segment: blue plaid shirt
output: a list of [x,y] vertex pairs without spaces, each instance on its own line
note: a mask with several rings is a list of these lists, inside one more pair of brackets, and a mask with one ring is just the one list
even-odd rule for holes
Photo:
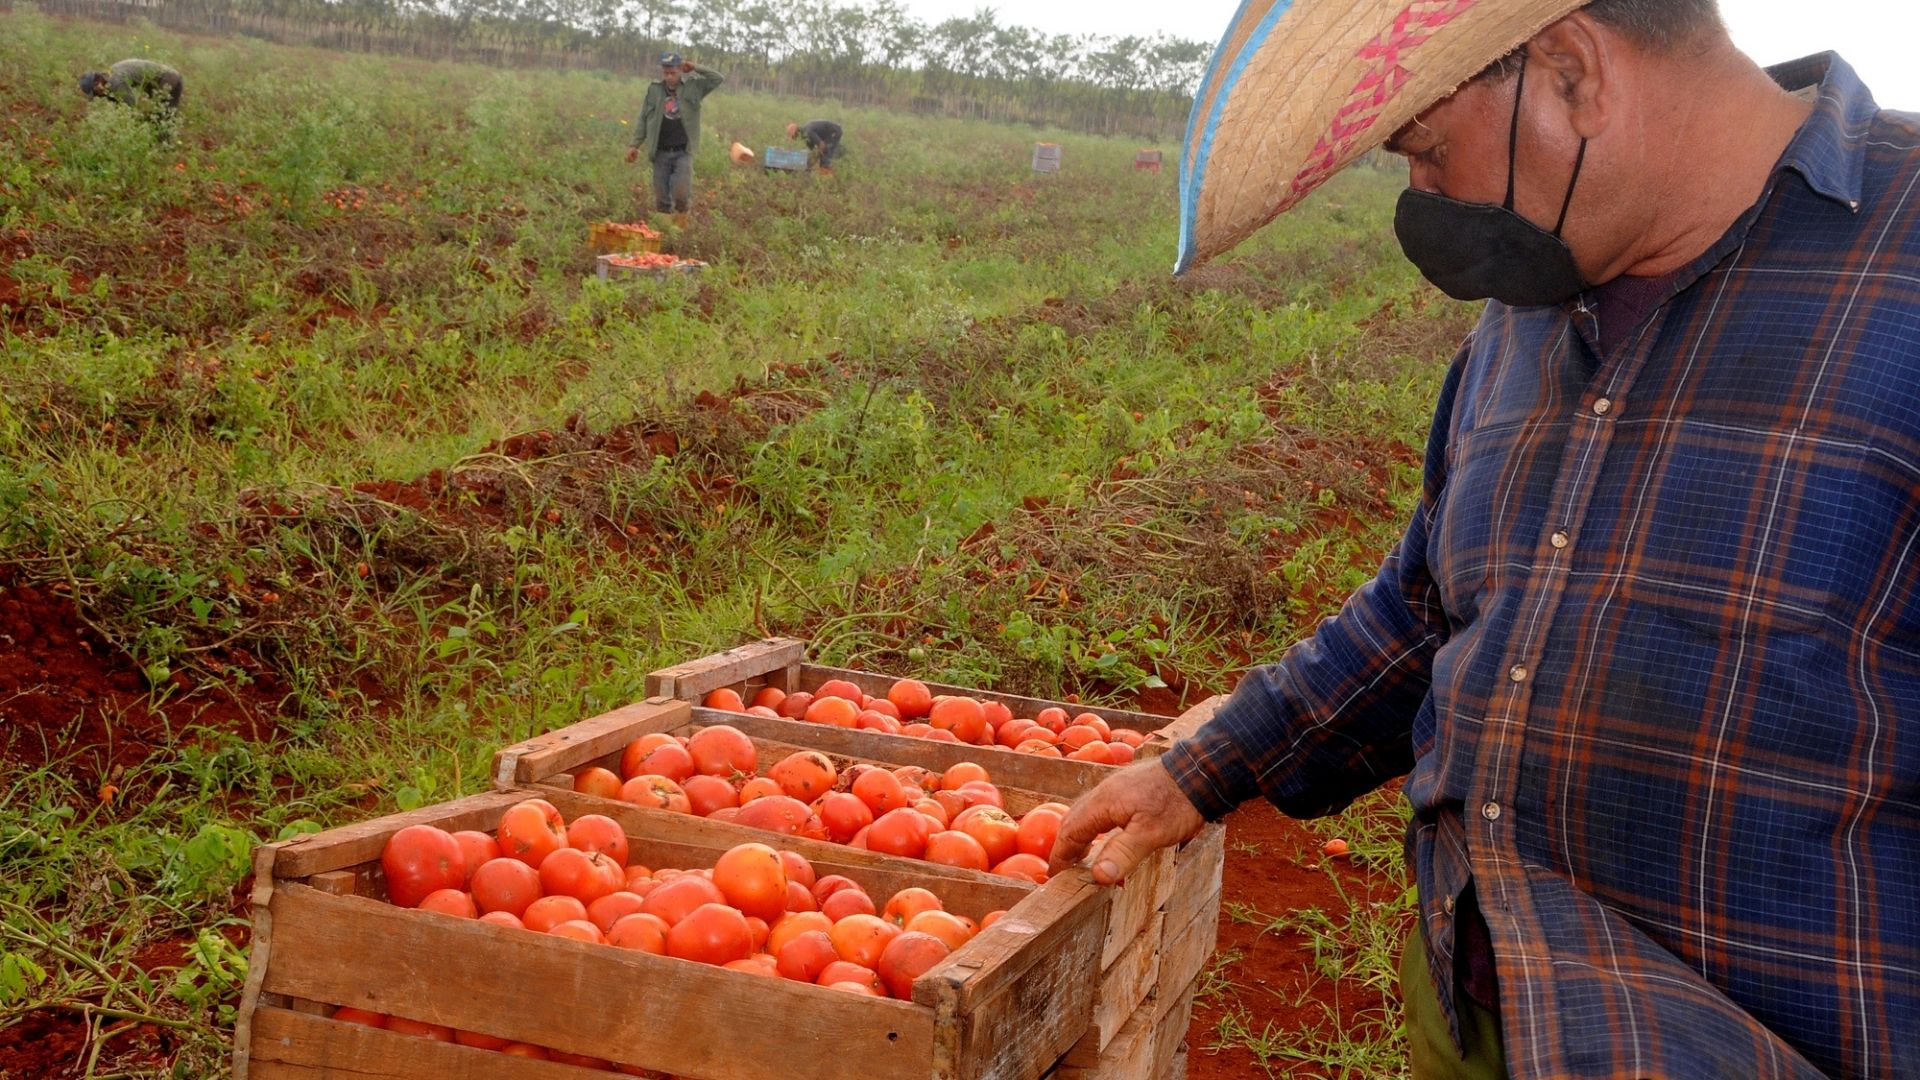
[[1787,88],[1818,85],[1818,101],[1755,204],[1712,249],[1670,280],[1665,301],[1603,357],[1592,313],[1582,307],[1515,309],[1492,303],[1448,371],[1429,441],[1421,505],[1377,577],[1277,664],[1253,670],[1214,720],[1162,760],[1210,819],[1259,793],[1295,816],[1324,815],[1401,773],[1414,815],[1408,843],[1437,987],[1452,1012],[1455,902],[1471,880],[1493,941],[1508,1065],[1514,1077],[1920,1077],[1920,530],[1920,117],[1880,111],[1848,65],[1830,54],[1774,69]]

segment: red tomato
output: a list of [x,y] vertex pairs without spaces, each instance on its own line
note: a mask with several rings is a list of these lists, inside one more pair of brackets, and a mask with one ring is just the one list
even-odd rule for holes
[[980,702],[970,697],[950,697],[934,704],[928,716],[928,722],[937,730],[951,731],[954,737],[962,742],[976,743],[981,741],[989,734],[985,710]]
[[389,1018],[386,1014],[350,1007],[340,1007],[332,1015],[332,1019],[347,1023],[352,1023],[379,1028],[386,1028]]
[[624,916],[615,922],[608,932],[608,943],[617,947],[646,952],[656,955],[666,955],[666,939],[670,928],[666,922],[657,916],[642,912]]
[[598,766],[585,768],[574,775],[573,788],[576,792],[612,799],[618,798],[620,787],[622,782],[620,777],[610,770]]
[[831,792],[823,798],[819,812],[833,842],[843,843],[874,821],[874,814],[864,801],[850,792]]
[[1012,711],[1005,705],[996,701],[986,701],[981,704],[990,731],[997,731],[1000,726],[1013,720]]
[[461,846],[464,858],[466,879],[470,884],[472,874],[479,866],[492,859],[500,857],[501,851],[495,838],[487,833],[473,830],[464,830],[451,833]]
[[876,970],[878,961],[887,944],[901,933],[901,928],[874,915],[856,914],[837,921],[828,933],[837,954],[843,960]]
[[926,910],[918,913],[908,919],[904,926],[905,931],[931,934],[946,943],[950,949],[958,949],[976,933],[968,920],[948,912],[939,910]]
[[564,847],[551,854],[540,866],[539,874],[543,891],[548,896],[571,896],[585,905],[622,889],[624,885],[624,869],[605,854]]
[[925,798],[916,801],[911,808],[928,817],[933,824],[933,829],[935,833],[948,829],[951,816],[944,804],[931,798]]
[[642,909],[645,913],[656,915],[672,927],[697,908],[709,904],[724,903],[725,897],[712,881],[694,874],[683,874],[657,886],[644,897]]
[[675,742],[659,745],[645,755],[639,763],[638,774],[663,776],[677,783],[685,780],[696,773],[694,758],[686,747]]
[[629,779],[648,771],[641,767],[643,760],[654,750],[662,746],[677,744],[677,740],[671,735],[657,732],[642,736],[629,744],[623,751],[620,766],[620,776]]
[[996,866],[1018,852],[1018,822],[996,806],[981,805],[971,808],[955,820],[956,827],[978,841],[989,861],[989,865]]
[[898,709],[902,719],[911,719],[927,715],[932,706],[932,697],[929,689],[924,683],[910,679],[903,679],[894,683],[887,693],[887,700]]
[[926,911],[944,910],[944,905],[937,895],[924,888],[912,887],[899,891],[889,899],[882,913],[883,917],[897,926],[903,927],[914,916]]
[[815,929],[797,933],[783,942],[777,955],[778,970],[783,977],[811,983],[817,981],[826,968],[839,958],[827,931]]
[[1004,808],[1004,796],[997,787],[991,783],[982,781],[969,781],[961,784],[955,790],[969,807],[983,805]]
[[700,817],[708,817],[718,810],[737,807],[739,803],[738,794],[732,784],[718,776],[699,774],[688,779],[682,786],[691,813]]
[[859,704],[865,700],[865,694],[857,685],[847,680],[835,679],[824,682],[815,691],[816,698],[837,697]]
[[567,845],[565,822],[557,809],[543,799],[529,799],[509,807],[503,814],[496,833],[503,856],[520,860],[537,869],[548,855]]
[[598,944],[606,944],[606,939],[602,931],[590,921],[582,919],[565,921],[556,925],[547,931],[549,935]]
[[876,913],[876,908],[871,898],[863,891],[855,889],[845,889],[828,896],[820,904],[820,912],[834,923],[854,915],[871,915]]
[[898,719],[873,710],[864,710],[856,718],[856,726],[862,730],[878,731],[890,734],[902,734],[902,725]]
[[851,889],[858,891],[865,891],[857,883],[846,877],[839,875],[829,875],[817,879],[811,890],[816,900],[822,903],[835,892]]
[[602,853],[623,869],[627,864],[629,852],[629,841],[621,826],[605,815],[589,814],[578,818],[567,827],[568,846],[578,850]]
[[864,991],[875,996],[884,996],[884,990],[875,971],[869,968],[842,960],[836,960],[828,965],[816,981],[816,985],[840,989],[851,988]]
[[957,763],[946,770],[941,776],[940,787],[944,790],[957,790],[964,784],[971,782],[990,782],[990,777],[986,768],[978,763],[968,761]]
[[758,689],[753,698],[751,703],[753,707],[777,708],[787,695],[785,691],[773,686],[765,686]]
[[887,698],[868,698],[863,705],[863,711],[878,713],[897,721],[903,720],[900,709]]
[[785,866],[778,852],[766,844],[748,843],[734,846],[719,857],[713,869],[713,881],[727,902],[747,915],[767,920],[777,919],[785,912],[788,896],[788,882]]
[[857,703],[843,698],[821,696],[813,701],[802,718],[805,722],[849,728],[857,727],[860,709]]
[[786,908],[790,912],[805,912],[818,910],[818,904],[809,889],[794,880],[789,880]]
[[951,948],[939,938],[920,932],[903,932],[886,944],[878,959],[876,970],[889,993],[894,997],[911,1001],[913,981],[949,956]]
[[755,953],[746,958],[730,962],[722,966],[728,969],[763,977],[780,978],[775,959],[763,953]]
[[454,1041],[458,1044],[488,1050],[498,1051],[509,1045],[509,1041],[503,1038],[464,1030],[454,1029]]
[[880,816],[867,831],[867,845],[870,850],[889,854],[918,858],[924,854],[932,831],[932,820],[909,807],[890,811]]
[[773,795],[755,799],[741,806],[733,821],[738,824],[794,836],[802,835],[813,815],[805,803],[785,795]]
[[1048,879],[1048,864],[1046,859],[1022,853],[1013,855],[993,867],[992,873],[1030,881],[1043,885]]
[[512,1043],[499,1050],[503,1055],[538,1060],[549,1060],[549,1053],[541,1047],[523,1043]]
[[780,856],[785,867],[789,881],[799,883],[810,890],[818,877],[812,865],[804,856],[790,850],[781,850]]
[[1042,806],[1029,811],[1019,819],[1015,846],[1019,852],[1033,855],[1044,859],[1049,857],[1054,845],[1063,816],[1050,808]]
[[547,1052],[550,1060],[557,1062],[591,1069],[604,1071],[611,1068],[611,1063],[605,1060],[589,1056],[569,1053],[549,1048]]
[[472,919],[477,918],[479,913],[470,894],[457,889],[441,889],[429,894],[418,905],[420,910],[433,911],[455,917]]
[[734,712],[745,712],[746,705],[738,691],[723,687],[708,693],[702,703],[703,707]]
[[995,741],[997,745],[1010,749],[1016,747],[1028,738],[1030,733],[1036,730],[1044,730],[1032,721],[1027,719],[1014,719],[995,728]]
[[801,719],[814,700],[814,695],[803,691],[786,695],[774,708],[780,717],[797,720]]
[[587,920],[587,912],[584,904],[572,896],[548,896],[536,900],[528,906],[521,918],[526,929],[539,933],[545,933],[564,922]]
[[791,912],[770,927],[766,950],[777,957],[783,946],[794,938],[809,931],[816,930],[823,933],[831,928],[832,920],[817,911]]
[[1066,727],[1069,719],[1068,713],[1064,709],[1057,707],[1047,707],[1039,711],[1033,719],[1036,724],[1057,735]]
[[992,864],[983,846],[971,834],[958,830],[949,830],[934,833],[929,839],[924,857],[928,862],[986,872]]
[[813,751],[801,751],[789,755],[770,769],[767,776],[779,784],[784,794],[803,802],[810,802],[832,790],[838,774],[832,763],[824,754]]
[[635,805],[665,810],[678,813],[691,813],[691,804],[685,792],[676,781],[663,776],[651,774],[640,774],[627,781],[621,789],[620,798]]
[[466,855],[459,841],[445,830],[426,825],[413,825],[399,830],[386,843],[381,860],[390,900],[401,907],[416,907],[428,895],[442,889],[461,889],[466,885]]
[[643,897],[632,892],[621,890],[599,898],[588,905],[588,919],[605,932],[609,933],[618,921],[628,915],[639,913],[643,907]]
[[400,1034],[426,1038],[434,1041],[453,1042],[453,1030],[448,1027],[430,1024],[397,1016],[390,1016],[385,1026],[387,1030]]
[[863,801],[876,817],[911,805],[913,800],[906,787],[895,774],[884,769],[870,769],[860,773],[855,779],[851,789],[852,793]]
[[757,767],[757,750],[750,738],[736,728],[722,724],[700,729],[690,737],[687,748],[698,773],[727,779],[737,775],[753,776]]
[[752,952],[752,936],[745,916],[739,911],[722,903],[709,903],[699,906],[671,926],[667,938],[667,952],[670,956],[716,965],[747,958]]
[[513,929],[525,929],[524,924],[519,917],[505,911],[493,911],[480,915],[478,921],[490,924]]
[[1095,739],[1084,744],[1066,755],[1068,760],[1083,761],[1104,765],[1109,763],[1110,754],[1108,746],[1105,742]]

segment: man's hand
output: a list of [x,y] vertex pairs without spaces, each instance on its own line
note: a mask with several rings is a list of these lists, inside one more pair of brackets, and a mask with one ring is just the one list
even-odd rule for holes
[[1159,848],[1189,840],[1205,826],[1205,820],[1159,761],[1148,761],[1127,767],[1078,800],[1062,823],[1050,860],[1052,873],[1058,873],[1080,861],[1097,835],[1112,830],[1094,856],[1093,877],[1102,885],[1115,885],[1124,879],[1138,863]]
[[696,72],[696,66],[690,61],[682,61],[681,70],[683,74],[691,74]]
[[631,147],[625,159],[629,164],[637,161],[639,151],[639,147]]

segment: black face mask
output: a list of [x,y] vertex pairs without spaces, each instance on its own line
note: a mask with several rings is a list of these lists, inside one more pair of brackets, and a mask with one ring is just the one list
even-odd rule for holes
[[1458,300],[1494,299],[1513,307],[1560,304],[1578,294],[1586,287],[1570,248],[1559,238],[1584,160],[1587,141],[1583,139],[1558,220],[1550,233],[1514,211],[1514,178],[1520,98],[1524,89],[1525,69],[1523,55],[1509,140],[1509,177],[1503,205],[1473,204],[1410,188],[1399,197],[1394,229],[1406,256],[1432,284]]

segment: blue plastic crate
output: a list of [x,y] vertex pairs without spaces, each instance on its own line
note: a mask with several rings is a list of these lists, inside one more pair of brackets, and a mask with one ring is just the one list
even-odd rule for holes
[[806,169],[810,158],[806,151],[767,147],[763,153],[764,168],[788,171],[802,171]]

